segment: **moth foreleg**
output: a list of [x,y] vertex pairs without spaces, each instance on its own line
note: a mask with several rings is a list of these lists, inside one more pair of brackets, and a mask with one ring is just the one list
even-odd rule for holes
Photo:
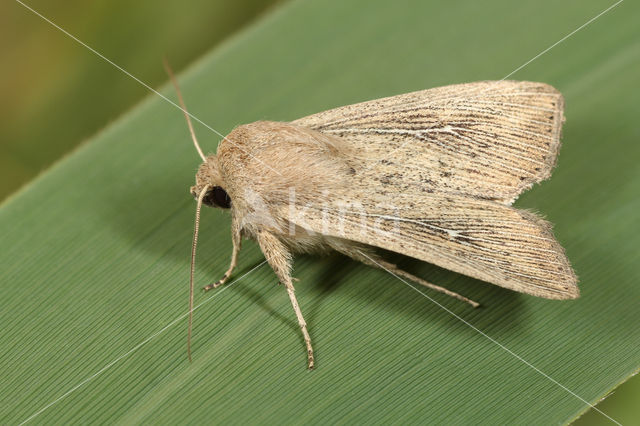
[[369,266],[385,270],[393,275],[407,279],[423,286],[450,296],[469,304],[475,308],[479,307],[480,304],[457,293],[443,287],[431,283],[410,273],[399,268],[395,265],[382,259],[364,247],[358,245],[352,246],[353,245],[345,246],[339,245],[334,247],[338,251],[352,258]]
[[233,229],[232,232],[232,240],[233,246],[231,259],[229,268],[225,273],[222,278],[215,282],[203,287],[203,290],[206,291],[216,288],[224,284],[230,277],[237,264],[237,260],[238,256],[241,246],[241,235],[239,230]]
[[305,321],[296,298],[290,270],[291,270],[291,256],[285,245],[274,235],[264,231],[260,231],[257,236],[258,243],[266,259],[276,274],[281,283],[285,286],[302,332],[307,351],[308,359],[308,369],[314,368],[314,356],[310,338]]

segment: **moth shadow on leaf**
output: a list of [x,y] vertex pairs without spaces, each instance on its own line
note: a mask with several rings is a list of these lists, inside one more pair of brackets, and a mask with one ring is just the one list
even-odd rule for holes
[[[258,288],[253,288],[248,285],[242,285],[242,283],[237,283],[240,285],[234,285],[230,291],[234,291],[252,305],[268,313],[269,317],[275,319],[280,323],[287,326],[297,334],[299,329],[294,317],[284,315],[277,310],[267,299],[270,295],[267,291],[266,285]],[[242,276],[258,266],[263,262],[259,261],[249,267],[240,267],[237,272],[237,276]],[[284,293],[282,286],[277,283],[277,278],[274,276],[267,285],[275,286]],[[265,264],[265,268],[269,267]]]
[[[489,333],[494,337],[504,337],[524,333],[527,324],[522,319],[526,317],[527,305],[525,301],[528,296],[446,270],[425,262],[391,252],[379,251],[384,259],[398,265],[402,269],[428,281],[467,296],[482,304],[479,308],[474,308],[464,303],[407,280],[396,277],[382,269],[366,274],[366,281],[356,284],[366,288],[370,291],[349,291],[341,292],[362,300],[353,301],[359,305],[366,302],[375,305],[377,310],[392,311],[393,316],[406,317],[418,322],[440,323],[445,328],[461,330],[458,326],[460,319],[456,318],[451,312],[468,322],[481,331]],[[315,281],[304,284],[313,287],[318,297],[307,308],[311,329],[323,326],[319,323],[324,304],[330,303],[328,297],[353,281],[353,274],[372,268],[335,253],[327,259],[319,260],[326,263],[322,271],[307,278]],[[470,327],[463,327],[463,333],[478,333]],[[388,291],[394,292],[393,300],[389,304]],[[408,286],[405,282],[426,295],[422,296]],[[416,306],[416,299],[424,302]],[[349,271],[356,270],[349,276]]]
[[308,309],[308,314],[309,322],[313,324],[322,308],[331,294],[338,290],[341,286],[345,285],[346,278],[348,271],[358,264],[357,262],[351,261],[346,257],[336,253],[333,253],[325,258],[314,257],[309,255],[298,256],[302,259],[315,259],[319,262],[325,263],[320,272],[312,276],[313,283],[305,283],[305,285],[311,287],[318,295],[318,302],[311,304]]

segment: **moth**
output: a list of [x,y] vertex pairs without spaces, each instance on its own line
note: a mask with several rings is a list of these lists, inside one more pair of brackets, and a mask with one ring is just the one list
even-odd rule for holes
[[[207,290],[223,285],[235,269],[242,238],[255,239],[290,299],[305,342],[309,369],[315,365],[309,332],[295,294],[291,268],[293,254],[336,252],[477,306],[474,301],[415,276],[382,259],[375,249],[384,249],[425,261],[452,271],[516,291],[550,299],[570,299],[579,297],[576,277],[563,250],[552,234],[550,224],[532,212],[511,207],[520,193],[550,176],[559,151],[564,103],[562,95],[550,85],[535,82],[489,81],[451,85],[345,106],[287,122],[260,121],[237,127],[220,142],[216,154],[204,155],[197,142],[179,90],[174,80],[193,140],[203,160],[190,191],[197,203],[191,270],[190,310],[193,305],[193,272],[201,204],[230,211],[233,248],[229,267],[220,280],[203,288]],[[191,319],[189,323],[189,343],[191,338]]]

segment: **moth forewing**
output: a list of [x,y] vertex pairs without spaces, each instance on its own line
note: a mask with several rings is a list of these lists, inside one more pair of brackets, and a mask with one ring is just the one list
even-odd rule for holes
[[578,297],[577,281],[562,248],[551,234],[550,226],[536,215],[509,206],[521,192],[549,176],[559,151],[564,99],[557,90],[543,83],[500,81],[454,85],[337,108],[288,123],[262,121],[237,127],[221,142],[216,155],[207,157],[200,169],[192,194],[202,194],[203,188],[220,188],[228,196],[232,219],[233,254],[228,272],[212,288],[228,279],[236,263],[241,237],[255,239],[287,292],[303,334],[310,368],[315,364],[310,336],[295,294],[291,274],[291,260],[295,253],[335,250],[371,266],[378,267],[476,306],[476,302],[403,271],[377,256],[375,248],[383,248],[423,260],[463,274],[524,293],[549,298],[562,299]]
[[[517,291],[551,299],[564,299],[578,297],[576,278],[561,247],[554,239],[548,224],[533,214],[494,202],[452,195],[422,194],[406,190],[395,195],[395,208],[391,209],[377,204],[373,198],[364,211],[327,209],[325,204],[314,206],[305,205],[302,222],[315,232],[322,227],[327,228],[326,236],[344,239],[389,250],[429,262],[450,270]],[[362,200],[367,200],[370,196],[367,191],[360,191],[355,194]],[[322,208],[328,212],[326,222],[322,223],[319,212]]]
[[379,185],[389,182],[395,186],[418,185],[430,191],[451,192],[498,201],[509,205],[524,190],[549,177],[559,151],[564,102],[562,95],[554,88],[543,83],[504,81],[461,84],[420,91],[338,108],[303,118],[292,123],[343,138],[356,151],[363,165],[360,172]]

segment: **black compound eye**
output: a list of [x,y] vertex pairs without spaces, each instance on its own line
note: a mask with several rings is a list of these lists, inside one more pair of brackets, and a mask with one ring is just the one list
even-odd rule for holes
[[212,190],[207,193],[206,198],[209,203],[221,208],[228,209],[231,205],[231,200],[226,191],[222,188],[218,186],[214,186]]

